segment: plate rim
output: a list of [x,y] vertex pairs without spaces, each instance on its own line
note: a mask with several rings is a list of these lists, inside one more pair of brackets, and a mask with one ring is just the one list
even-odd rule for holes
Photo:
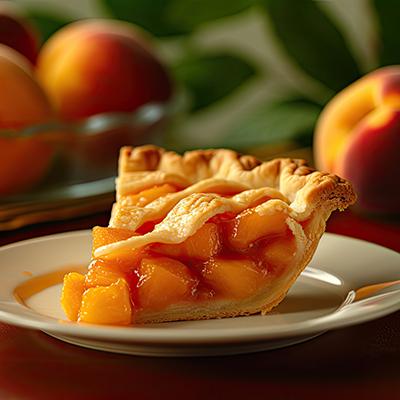
[[[27,311],[36,316],[36,319],[31,315],[30,318],[3,310],[0,300],[0,321],[27,328],[51,332],[56,334],[78,338],[88,338],[122,342],[128,342],[145,345],[152,344],[171,344],[182,346],[195,344],[204,345],[262,341],[306,335],[357,324],[385,316],[400,309],[400,290],[373,296],[373,300],[378,298],[383,302],[383,306],[375,308],[367,313],[345,315],[340,316],[343,307],[325,315],[308,320],[286,325],[285,330],[280,327],[263,326],[233,329],[229,327],[220,327],[205,336],[203,331],[191,328],[171,328],[164,330],[160,327],[131,326],[127,327],[120,327],[85,324],[58,320],[48,316],[44,316],[19,303],[14,298],[14,303],[19,306],[21,310]],[[0,247],[0,254],[4,251],[30,244],[38,243],[49,240],[61,240],[65,238],[77,237],[90,235],[91,229],[86,229],[59,233],[23,240]],[[325,238],[338,238],[348,241],[355,241],[374,248],[380,251],[384,250],[396,256],[400,256],[396,251],[380,245],[356,238],[330,233],[324,233]]]

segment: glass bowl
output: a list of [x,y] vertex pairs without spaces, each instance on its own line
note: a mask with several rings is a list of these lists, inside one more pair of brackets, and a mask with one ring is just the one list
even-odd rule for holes
[[4,172],[0,172],[0,204],[9,204],[19,202],[30,202],[45,201],[100,195],[114,190],[114,179],[117,172],[117,163],[120,147],[127,145],[139,145],[147,143],[164,144],[166,130],[182,106],[182,99],[177,96],[168,103],[149,103],[130,113],[109,113],[94,115],[78,122],[55,122],[27,127],[19,131],[0,131],[0,169]]

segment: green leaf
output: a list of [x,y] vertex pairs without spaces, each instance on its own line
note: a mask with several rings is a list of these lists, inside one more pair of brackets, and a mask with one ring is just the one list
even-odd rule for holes
[[111,16],[123,20],[136,24],[157,36],[167,36],[184,34],[190,31],[182,25],[169,20],[170,7],[174,0],[100,0]]
[[99,0],[113,17],[137,24],[157,36],[163,36],[180,35],[191,32],[195,28],[205,22],[224,17],[236,14],[252,6],[258,0],[152,0]]
[[399,2],[396,0],[373,0],[373,4],[375,8],[379,25],[380,37],[381,40],[379,48],[379,57],[380,65],[385,65],[400,64],[400,38],[399,31],[400,11]]
[[332,89],[337,91],[345,87],[360,76],[357,64],[348,48],[342,35],[327,15],[320,10],[315,1],[311,0],[261,0],[262,7],[268,13],[272,26],[285,49],[306,72]]
[[186,0],[173,0],[168,11],[168,18],[177,25],[185,27],[190,30],[195,28],[204,23],[217,19],[233,15],[241,12],[255,4],[256,0]]
[[55,12],[53,13],[49,11],[32,9],[27,9],[25,13],[29,19],[33,22],[34,26],[38,29],[42,43],[46,41],[49,37],[62,27],[66,25],[74,20],[72,17],[68,18],[60,15]]
[[304,100],[298,100],[294,99],[265,104],[236,124],[230,132],[224,137],[219,145],[240,150],[263,145],[268,145],[289,142],[295,142],[304,145],[310,145],[314,126],[322,107]]
[[192,100],[192,112],[201,109],[219,100],[233,92],[257,72],[255,68],[246,61],[240,58],[236,55],[224,53],[222,54],[209,54],[195,55],[183,60],[180,64],[175,66],[173,71],[176,79],[179,82],[187,89]]

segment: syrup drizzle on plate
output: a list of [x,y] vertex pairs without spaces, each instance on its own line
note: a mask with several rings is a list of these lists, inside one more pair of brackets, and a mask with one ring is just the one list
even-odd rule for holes
[[18,285],[14,290],[14,296],[18,302],[24,304],[32,296],[40,292],[49,287],[62,283],[65,275],[70,272],[76,272],[83,273],[86,271],[86,267],[79,265],[75,265],[61,268],[46,274],[39,275],[31,278]]

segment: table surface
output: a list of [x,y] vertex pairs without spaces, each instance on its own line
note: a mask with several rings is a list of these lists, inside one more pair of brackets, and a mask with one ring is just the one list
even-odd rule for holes
[[[126,398],[153,399],[186,398],[190,399],[221,398],[255,398],[304,399],[321,398],[325,400],[351,397],[366,399],[400,399],[400,311],[383,318],[355,326],[326,333],[308,342],[277,350],[237,356],[194,358],[154,358],[138,357],[108,353],[80,348],[54,339],[41,332],[15,327],[0,323],[0,399],[122,399]],[[333,215],[328,225],[328,231],[369,240],[400,252],[400,223],[367,219],[347,211]],[[107,225],[108,215],[104,213],[84,218],[54,223],[48,223],[0,234],[0,245],[24,239],[60,232],[89,228],[94,225]]]

